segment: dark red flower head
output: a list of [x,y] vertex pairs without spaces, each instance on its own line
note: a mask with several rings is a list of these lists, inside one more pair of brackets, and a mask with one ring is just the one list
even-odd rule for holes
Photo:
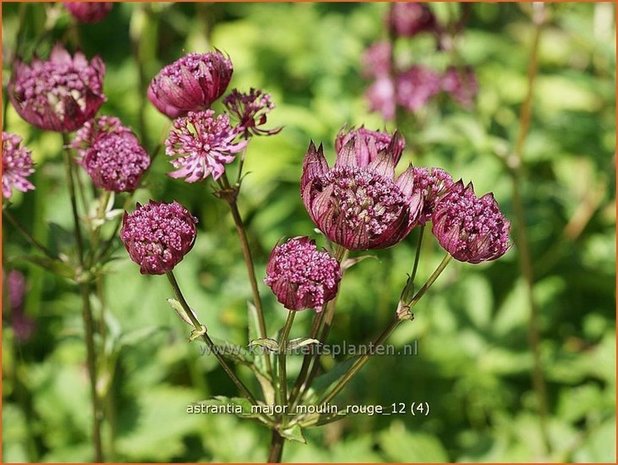
[[94,116],[105,100],[103,92],[103,79],[105,72],[105,65],[97,55],[89,62],[82,53],[78,52],[72,57],[61,45],[56,45],[52,51],[49,60],[34,59],[29,65],[19,61],[16,62],[8,87],[9,98],[19,115],[29,123],[41,129],[62,132],[73,132]]
[[148,98],[159,111],[171,119],[186,115],[189,111],[198,111],[208,109],[225,91],[230,81],[233,72],[233,68],[230,59],[218,51],[207,53],[191,53],[164,67],[152,80],[148,89]]
[[[397,133],[391,137],[390,142],[385,146],[382,133],[370,131],[352,130],[353,134],[340,134],[335,167],[329,168],[321,146],[317,148],[311,143],[305,157],[301,182],[301,196],[311,218],[328,239],[350,250],[372,249],[389,247],[401,241],[413,228],[422,207],[420,196],[414,193],[414,175],[412,166],[395,179],[395,168],[403,150],[403,138]],[[340,145],[346,139],[345,145]]]
[[327,252],[318,250],[314,241],[306,237],[295,237],[282,244],[278,245],[273,249],[268,263],[265,282],[272,290],[280,303],[290,310],[300,310],[309,308],[321,311],[325,303],[333,299],[337,293],[338,285],[342,275],[339,263]]
[[152,201],[145,205],[137,204],[136,210],[130,214],[125,212],[120,237],[131,259],[140,266],[141,274],[163,274],[172,270],[194,246],[197,230],[197,219],[191,215],[187,209],[175,201],[169,204]]
[[82,1],[80,2],[65,2],[64,6],[76,20],[82,23],[96,23],[104,19],[111,10],[113,6],[113,2],[92,2]]

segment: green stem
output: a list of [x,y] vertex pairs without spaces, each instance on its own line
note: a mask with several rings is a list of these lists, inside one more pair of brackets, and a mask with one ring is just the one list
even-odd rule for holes
[[174,291],[175,295],[191,322],[195,330],[200,332],[204,331],[201,337],[226,373],[245,397],[247,397],[252,404],[257,405],[257,401],[246,386],[237,376],[224,359],[217,348],[214,343],[205,330],[205,326],[201,324],[197,317],[187,302],[172,271],[166,272],[166,274]]
[[514,147],[515,167],[512,173],[512,187],[513,203],[517,236],[515,241],[519,251],[519,262],[520,270],[524,278],[529,309],[528,339],[532,350],[533,357],[532,384],[537,400],[541,435],[546,451],[551,454],[551,444],[547,424],[548,408],[540,345],[539,312],[538,306],[534,293],[534,266],[529,244],[524,206],[521,192],[524,179],[523,163],[524,159],[523,152],[526,139],[529,131],[532,114],[532,104],[536,79],[538,72],[538,55],[545,14],[543,4],[535,5],[533,13],[534,32],[527,75],[528,83],[526,96],[520,110],[519,124],[519,131]]
[[278,347],[279,371],[279,384],[281,405],[286,405],[288,401],[287,390],[287,374],[286,370],[287,350],[287,344],[291,328],[292,327],[296,312],[289,309],[287,318],[280,335]]
[[[326,394],[322,398],[318,403],[318,405],[328,404],[347,384],[364,366],[375,351],[371,350],[361,355],[338,381],[334,387]],[[423,286],[412,299],[410,307],[416,304],[422,298],[425,293],[431,286],[446,267],[452,257],[447,254],[434,272]],[[381,345],[387,339],[403,320],[395,317],[383,331],[368,345],[373,348]]]
[[423,240],[424,233],[425,229],[425,224],[420,227],[416,251],[415,254],[415,258],[411,275],[411,280],[413,284],[417,273],[418,267],[420,260],[421,251]]
[[43,245],[30,234],[26,230],[18,221],[7,209],[3,209],[3,215],[15,228],[30,244],[49,258],[55,260],[60,259],[53,252]]
[[69,141],[66,134],[62,134],[63,139],[65,167],[70,198],[71,207],[74,225],[74,232],[76,244],[78,262],[83,272],[84,261],[84,257],[83,255],[84,249],[79,217],[77,206],[77,201],[75,185],[73,175],[71,154],[68,148]]

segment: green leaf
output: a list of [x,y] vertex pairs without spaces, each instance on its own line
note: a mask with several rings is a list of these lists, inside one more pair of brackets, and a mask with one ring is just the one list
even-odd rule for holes
[[180,303],[176,299],[170,298],[167,299],[168,304],[172,307],[180,318],[186,323],[190,326],[193,326],[193,324],[187,313]]
[[75,273],[72,267],[66,263],[46,257],[40,256],[21,256],[14,258],[15,263],[22,261],[31,263],[41,267],[52,273],[62,277],[68,278],[72,280],[76,278]]
[[448,462],[448,455],[440,441],[437,437],[424,433],[406,431],[404,423],[397,421],[392,424],[390,429],[380,434],[379,439],[379,445],[385,453],[388,461],[399,462]]
[[270,352],[279,352],[279,344],[275,339],[271,338],[259,338],[253,340],[249,343],[249,347],[253,347],[257,346],[265,349]]
[[306,440],[303,433],[301,426],[297,424],[284,429],[278,429],[280,435],[286,439],[293,441],[300,442],[306,445]]
[[291,351],[296,350],[303,347],[314,344],[320,344],[319,340],[310,338],[296,338],[288,341],[287,348],[287,349]]

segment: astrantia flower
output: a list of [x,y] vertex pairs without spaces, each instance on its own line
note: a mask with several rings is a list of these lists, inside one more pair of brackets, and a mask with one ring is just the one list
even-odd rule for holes
[[96,187],[115,192],[128,192],[133,191],[138,187],[140,179],[150,165],[150,158],[135,137],[130,137],[125,134],[101,134],[95,141],[91,147],[84,151],[84,155],[80,162],[91,178]]
[[34,189],[34,185],[26,178],[34,172],[31,153],[26,147],[22,146],[22,137],[8,132],[2,132],[2,193],[5,198],[10,198],[12,193],[13,188],[23,192],[29,191]]
[[413,112],[417,111],[427,104],[430,99],[441,91],[441,79],[438,73],[426,67],[419,65],[415,65],[397,76],[397,103],[403,107]]
[[372,45],[363,53],[362,62],[363,75],[367,77],[376,78],[389,76],[391,71],[391,46],[389,42],[383,41]]
[[94,144],[98,137],[112,134],[117,135],[121,135],[138,143],[138,139],[130,128],[123,125],[121,121],[117,117],[109,116],[100,116],[85,123],[76,133],[70,145],[70,147],[76,150],[78,155],[77,157],[78,161],[82,159],[86,153]]
[[374,81],[366,91],[365,96],[369,104],[369,111],[381,113],[384,119],[391,120],[395,117],[396,107],[395,91],[391,77],[386,76],[381,76]]
[[280,132],[282,128],[277,128],[269,130],[258,127],[267,123],[267,114],[276,106],[272,103],[270,94],[262,92],[262,90],[251,88],[249,93],[242,93],[235,89],[226,97],[223,102],[230,113],[236,117],[239,122],[238,127],[247,139],[251,134],[258,135],[273,135]]
[[325,303],[333,299],[337,292],[338,285],[342,275],[338,261],[325,251],[318,251],[314,241],[306,237],[295,237],[282,244],[278,245],[273,249],[267,266],[265,282],[272,290],[280,303],[290,310],[300,310],[310,308],[320,312]]
[[436,31],[436,19],[428,5],[415,2],[413,3],[393,3],[387,18],[389,27],[395,36],[404,37],[412,37],[424,31]]
[[103,92],[103,77],[106,69],[103,62],[97,55],[89,62],[82,53],[78,52],[72,57],[61,45],[56,45],[52,51],[49,60],[34,59],[30,65],[17,61],[7,88],[9,97],[19,115],[29,123],[41,129],[63,132],[73,132],[94,116],[105,100]]
[[470,107],[473,103],[479,89],[475,73],[471,68],[467,67],[461,68],[449,67],[442,77],[441,85],[443,90],[449,94],[456,102],[465,107]]
[[82,2],[65,2],[64,6],[77,21],[84,23],[95,23],[100,21],[106,17],[113,7],[113,2],[88,2],[84,1]]
[[185,178],[186,182],[192,183],[206,179],[210,174],[216,180],[223,174],[225,165],[230,163],[235,159],[235,155],[245,148],[247,141],[237,141],[239,134],[238,128],[233,128],[230,124],[228,116],[224,114],[215,117],[212,109],[201,112],[191,112],[185,117],[178,118],[173,121],[173,126],[165,143],[167,155],[175,158],[170,162],[177,170],[169,174],[175,178]]
[[342,152],[347,145],[351,144],[358,166],[365,166],[374,160],[378,153],[387,151],[392,144],[393,153],[392,154],[396,164],[400,158],[405,146],[405,140],[401,137],[397,137],[385,132],[368,130],[362,126],[360,128],[342,129],[338,134],[335,141],[335,149],[337,153]]
[[478,263],[499,258],[509,249],[509,237],[510,223],[502,214],[496,201],[491,193],[487,194],[480,198],[476,197],[471,183],[465,188],[461,179],[451,187],[448,193],[438,200],[434,208],[432,219],[433,226],[432,231],[442,247],[457,260],[465,262]]
[[191,53],[164,67],[151,82],[148,89],[148,98],[159,111],[171,118],[175,118],[186,115],[190,111],[196,111],[208,109],[214,101],[224,93],[230,81],[233,70],[231,60],[218,51],[203,54]]
[[120,237],[132,260],[139,265],[142,274],[163,274],[173,269],[193,247],[197,231],[196,227],[197,219],[190,214],[188,210],[175,201],[169,204],[152,201],[145,205],[137,204],[136,210],[128,215],[125,211]]
[[337,151],[335,167],[329,169],[321,146],[317,149],[312,142],[305,157],[301,182],[301,195],[307,211],[320,230],[332,241],[350,250],[372,249],[389,247],[402,240],[414,226],[422,206],[421,197],[413,192],[414,178],[412,166],[394,180],[395,167],[402,153],[403,142],[400,134],[395,134],[386,149],[378,150],[375,141],[366,144],[359,151],[357,145],[362,138],[355,137]]
[[430,168],[414,167],[414,192],[419,194],[422,199],[422,209],[417,221],[418,225],[423,225],[431,219],[436,203],[442,196],[446,194],[454,183],[451,176],[445,171],[439,168]]

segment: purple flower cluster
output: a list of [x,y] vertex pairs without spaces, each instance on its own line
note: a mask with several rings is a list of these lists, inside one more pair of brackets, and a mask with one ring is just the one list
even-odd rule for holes
[[76,53],[73,57],[59,45],[55,45],[48,60],[35,59],[28,65],[20,61],[16,62],[8,87],[9,98],[19,115],[29,123],[41,129],[63,132],[73,132],[94,116],[105,100],[103,92],[103,77],[105,73],[105,65],[98,55],[89,62],[82,53]]
[[163,274],[172,270],[193,247],[197,231],[196,227],[197,219],[190,214],[188,210],[176,202],[168,203],[151,201],[145,205],[137,204],[136,210],[129,214],[125,212],[120,233],[120,237],[131,259],[140,266],[140,273],[145,274]]
[[77,150],[79,162],[89,175],[96,187],[115,192],[129,192],[136,189],[142,176],[150,165],[150,158],[132,131],[121,123],[117,117],[103,116],[86,123],[77,133],[70,146]]
[[452,177],[445,171],[439,168],[428,168],[414,167],[414,192],[419,194],[422,199],[422,209],[417,221],[418,225],[424,225],[427,221],[431,220],[436,203],[450,190],[454,183]]
[[189,112],[208,109],[225,91],[230,81],[233,71],[232,62],[219,51],[202,54],[191,53],[164,67],[152,80],[148,89],[148,98],[159,111],[172,119],[185,115]]
[[[305,157],[301,182],[301,195],[309,215],[321,231],[332,241],[350,250],[376,249],[392,246],[406,237],[416,223],[422,204],[420,197],[413,189],[414,174],[412,166],[395,179],[395,168],[401,156],[404,145],[403,138],[398,134],[391,135],[362,129],[339,135],[337,158],[333,168],[329,168],[321,145],[318,149],[311,143]],[[387,146],[385,136],[389,139]]]
[[237,127],[247,139],[251,134],[256,135],[273,135],[279,133],[282,128],[277,128],[268,130],[260,128],[267,122],[267,115],[275,106],[271,100],[271,96],[259,89],[251,88],[249,93],[242,93],[235,89],[226,97],[223,102],[230,114],[236,117],[239,122]]
[[314,309],[319,312],[323,309],[324,304],[335,297],[342,274],[338,261],[325,251],[318,251],[314,241],[306,237],[295,237],[282,244],[278,245],[273,249],[267,266],[265,282],[272,290],[280,303],[290,310]]
[[212,175],[215,180],[219,179],[223,174],[225,165],[234,161],[235,155],[245,148],[247,141],[238,141],[240,130],[230,125],[229,117],[224,114],[216,116],[213,110],[197,112],[191,112],[185,117],[176,118],[173,122],[173,126],[165,143],[167,156],[173,157],[171,163],[177,170],[169,174],[175,178],[185,178],[185,181],[191,183],[203,180]]
[[26,291],[26,280],[24,274],[16,270],[11,270],[8,274],[4,274],[5,278],[6,294],[8,297],[7,305],[2,308],[10,308],[11,314],[11,325],[16,339],[20,342],[27,342],[32,336],[36,328],[35,321],[24,313],[24,299]]
[[449,190],[435,205],[432,217],[432,231],[443,248],[456,259],[464,262],[477,263],[496,259],[503,255],[510,247],[509,239],[510,223],[502,214],[495,199],[491,193],[478,198],[471,183],[466,188],[461,180],[451,186]]
[[[391,120],[395,117],[397,106],[413,114],[428,104],[434,97],[443,92],[450,96],[454,101],[464,107],[471,107],[478,92],[478,85],[474,71],[469,67],[450,66],[442,72],[417,63],[402,70],[393,60],[391,43],[382,41],[371,45],[365,52],[362,59],[363,76],[373,80],[365,94],[370,111],[380,112],[386,120]],[[443,28],[438,23],[428,5],[419,3],[392,3],[387,18],[387,22],[393,37],[412,38],[422,32],[432,32],[439,40]]]
[[23,146],[21,137],[12,133],[2,132],[2,189],[3,197],[8,199],[11,197],[13,189],[26,192],[35,188],[33,184],[26,178],[34,172],[32,157],[30,150]]
[[96,23],[102,20],[106,17],[113,7],[113,2],[92,2],[82,1],[80,2],[65,2],[64,6],[76,20],[82,23]]

